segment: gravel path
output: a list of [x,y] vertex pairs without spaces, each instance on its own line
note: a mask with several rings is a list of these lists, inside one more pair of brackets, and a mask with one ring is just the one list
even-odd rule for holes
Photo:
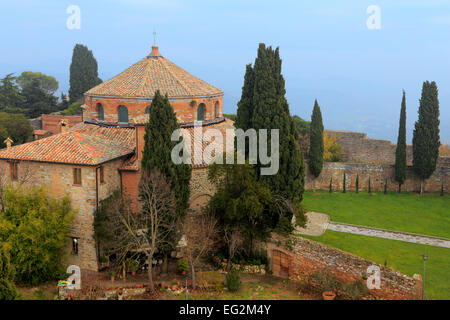
[[403,241],[408,242],[441,247],[450,248],[450,239],[431,236],[395,231],[375,228],[335,222],[330,222],[327,227],[328,230],[361,235],[380,238]]

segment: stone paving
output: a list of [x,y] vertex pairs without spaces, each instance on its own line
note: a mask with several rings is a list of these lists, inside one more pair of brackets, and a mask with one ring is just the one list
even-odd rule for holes
[[447,248],[450,248],[450,239],[430,236],[410,233],[388,230],[362,226],[341,223],[335,222],[330,222],[327,226],[327,230],[361,235],[401,241]]
[[319,236],[323,234],[327,229],[330,219],[328,215],[326,214],[315,212],[310,212],[306,213],[307,219],[308,217],[307,223],[305,228],[296,227],[294,233],[312,236]]

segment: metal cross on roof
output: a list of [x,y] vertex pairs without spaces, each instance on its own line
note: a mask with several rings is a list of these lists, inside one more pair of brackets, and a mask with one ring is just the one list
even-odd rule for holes
[[156,46],[156,31],[153,32],[154,40],[154,46]]

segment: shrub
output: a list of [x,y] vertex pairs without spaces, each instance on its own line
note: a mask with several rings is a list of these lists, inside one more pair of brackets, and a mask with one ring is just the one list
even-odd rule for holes
[[18,295],[15,287],[11,282],[5,279],[0,279],[0,300],[14,300],[16,299]]
[[327,270],[320,270],[322,271],[318,271],[311,275],[309,280],[313,283],[313,287],[319,292],[332,291],[336,292],[342,288],[341,284],[331,272]]
[[0,244],[0,279],[7,279],[12,280],[14,277],[14,268],[12,264],[11,265],[9,250],[6,242],[2,244]]
[[66,109],[61,111],[60,113],[67,116],[70,115],[78,115],[82,114],[82,110],[81,107],[82,103],[80,102],[74,102]]
[[44,188],[36,188],[26,189],[22,187],[6,187],[3,196],[5,211],[0,213],[0,242],[9,243],[11,262],[14,266],[16,271],[15,280],[23,283],[35,285],[42,282],[59,278],[66,275],[62,262],[74,213],[71,209],[69,198],[55,199],[49,198]]
[[362,283],[360,281],[356,280],[354,282],[347,284],[343,286],[342,290],[346,298],[348,298],[354,300],[358,300],[363,296],[368,294],[369,292],[368,288]]
[[184,271],[188,271],[189,269],[189,264],[187,258],[182,258],[177,261],[177,265],[178,271],[182,272]]
[[241,283],[240,277],[237,271],[234,268],[230,270],[226,276],[226,286],[230,292],[235,292],[239,290]]
[[323,136],[324,146],[324,151],[323,158],[324,156],[324,161],[331,162],[338,162],[343,160],[345,155],[345,152],[344,152],[342,147],[337,141],[336,137],[328,135],[325,131]]

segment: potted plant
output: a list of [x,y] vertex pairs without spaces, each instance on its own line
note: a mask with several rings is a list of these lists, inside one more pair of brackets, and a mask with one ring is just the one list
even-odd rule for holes
[[132,259],[129,259],[128,262],[128,270],[131,271],[132,275],[135,276],[139,266],[136,260]]
[[177,266],[178,270],[182,275],[186,275],[186,274],[189,269],[189,264],[187,259],[186,258],[182,258],[177,261]]
[[334,300],[336,296],[336,294],[332,291],[326,291],[322,293],[323,300]]
[[106,267],[107,266],[109,261],[107,257],[103,256],[101,256],[99,260],[100,260],[100,263],[102,267]]
[[112,271],[108,274],[110,274],[111,280],[113,283],[115,280],[115,273],[116,272]]

